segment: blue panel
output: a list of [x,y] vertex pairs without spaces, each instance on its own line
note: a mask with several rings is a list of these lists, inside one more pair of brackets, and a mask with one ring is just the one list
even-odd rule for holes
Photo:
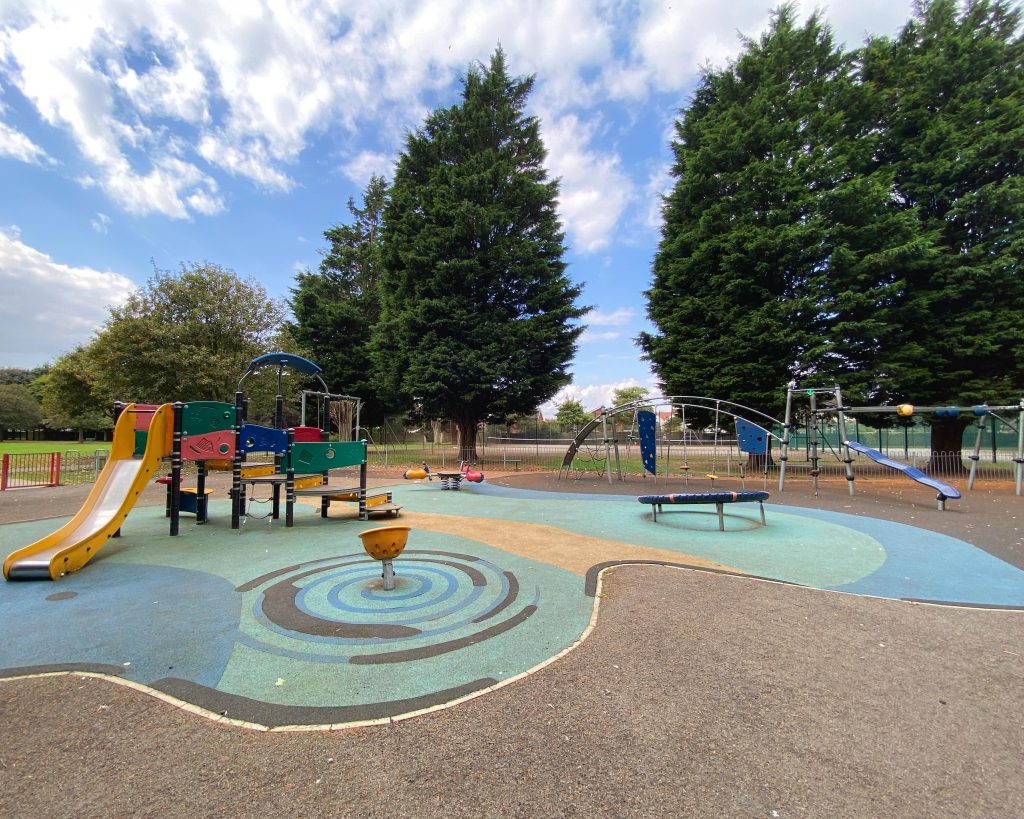
[[769,434],[765,429],[741,418],[736,418],[736,429],[740,452],[747,454],[763,455],[767,453]]
[[267,353],[252,360],[247,371],[251,373],[265,366],[285,366],[307,375],[316,375],[322,371],[318,365],[300,356],[281,352]]
[[240,430],[240,451],[245,452],[257,451],[262,452],[284,453],[288,450],[287,431],[274,428],[251,424],[243,424]]
[[865,455],[874,461],[904,474],[920,484],[930,487],[947,498],[957,499],[961,498],[960,492],[955,488],[931,477],[919,469],[887,457],[880,452],[854,441],[848,441],[844,444],[852,450]]
[[649,411],[641,411],[636,414],[640,439],[641,457],[645,470],[656,476],[656,419],[654,413]]

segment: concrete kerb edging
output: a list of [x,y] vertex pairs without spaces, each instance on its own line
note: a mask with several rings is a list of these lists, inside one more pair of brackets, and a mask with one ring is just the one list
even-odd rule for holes
[[975,605],[879,597],[829,589],[817,589],[774,579],[687,565],[675,565],[664,562],[635,560],[603,566],[597,574],[592,612],[586,627],[574,642],[551,657],[527,670],[493,685],[440,704],[388,717],[341,723],[270,726],[232,718],[187,702],[147,685],[102,672],[65,670],[44,672],[0,678],[0,683],[20,680],[72,676],[83,679],[94,678],[120,685],[148,695],[184,711],[217,723],[258,732],[319,732],[352,730],[389,725],[448,709],[493,692],[533,675],[566,656],[580,646],[592,633],[596,627],[599,615],[605,573],[620,568],[632,566],[655,566],[681,571],[688,571],[789,586],[850,596],[864,597],[908,604],[960,609],[1024,613],[1024,607],[980,607]]

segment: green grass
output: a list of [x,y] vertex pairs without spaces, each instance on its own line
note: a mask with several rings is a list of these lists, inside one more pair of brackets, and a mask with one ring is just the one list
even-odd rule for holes
[[27,454],[61,452],[62,454],[72,450],[84,455],[87,454],[91,456],[96,450],[109,451],[111,446],[110,442],[96,441],[79,443],[75,441],[5,441],[0,443],[0,454]]

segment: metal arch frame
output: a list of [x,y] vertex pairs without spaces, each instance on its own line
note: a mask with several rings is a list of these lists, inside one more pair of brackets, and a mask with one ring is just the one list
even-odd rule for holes
[[[559,470],[558,479],[562,479],[563,471],[568,475],[576,454],[582,444],[598,424],[602,424],[602,440],[605,450],[606,473],[609,483],[612,483],[612,450],[613,442],[608,435],[607,424],[608,418],[619,414],[656,406],[670,406],[683,409],[690,407],[709,410],[737,419],[750,420],[748,413],[757,416],[761,420],[769,422],[772,427],[784,428],[784,424],[779,420],[756,409],[731,401],[704,396],[664,396],[645,398],[608,408],[601,408],[601,412],[580,430],[568,447]],[[621,467],[618,457],[617,442],[615,448],[616,472],[622,481]],[[770,439],[782,442],[783,438],[778,435],[770,428],[765,427]],[[735,410],[739,410],[746,414],[742,415]]]

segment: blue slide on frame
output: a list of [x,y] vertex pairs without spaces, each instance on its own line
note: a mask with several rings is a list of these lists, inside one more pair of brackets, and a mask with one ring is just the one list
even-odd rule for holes
[[944,507],[944,502],[947,498],[956,499],[961,498],[961,494],[956,488],[930,477],[919,469],[889,458],[878,451],[854,441],[846,441],[845,446],[854,451],[865,455],[875,462],[901,472],[913,480],[937,491],[940,509]]

